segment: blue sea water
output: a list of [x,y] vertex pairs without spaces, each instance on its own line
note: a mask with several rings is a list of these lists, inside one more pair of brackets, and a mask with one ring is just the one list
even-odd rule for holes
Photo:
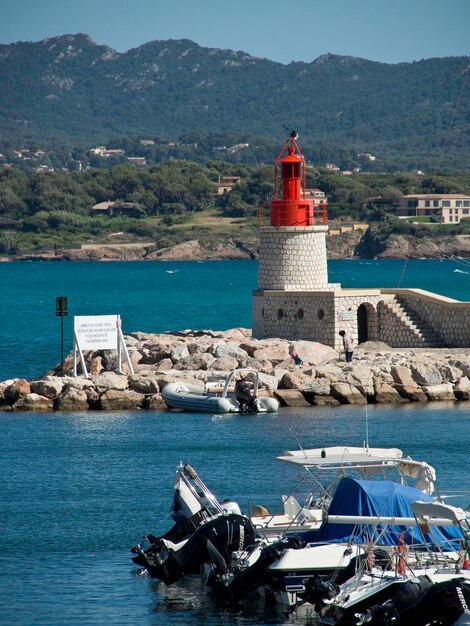
[[[441,491],[462,491],[468,487],[470,436],[470,403],[432,403],[420,408],[415,405],[292,409],[283,409],[277,414],[254,416],[217,416],[149,411],[110,413],[0,413],[0,625],[43,626],[114,624],[175,626],[305,624],[302,617],[284,618],[279,611],[255,605],[237,609],[219,605],[201,589],[198,578],[189,578],[169,588],[143,574],[131,563],[129,549],[146,532],[160,533],[169,529],[174,467],[181,461],[190,462],[220,498],[232,497],[246,509],[248,501],[277,510],[281,494],[288,493],[298,480],[292,469],[274,460],[286,449],[332,445],[362,445],[367,414],[371,446],[395,446],[435,466]],[[40,375],[60,359],[59,320],[54,315],[56,295],[68,295],[70,315],[120,313],[125,331],[142,330],[150,332],[186,328],[250,326],[251,292],[256,286],[256,262],[70,264],[22,263],[0,264],[0,345],[2,353],[0,378]],[[331,261],[330,280],[348,286],[397,286],[419,287],[470,301],[470,273],[466,266],[448,261],[409,261],[405,267],[402,261]],[[452,502],[468,508],[469,495],[460,494]],[[66,319],[70,334],[71,317]]]
[[[251,327],[251,294],[257,285],[257,263],[253,261],[207,262],[147,262],[71,263],[25,262],[0,263],[0,380],[12,377],[38,377],[57,364],[61,358],[61,335],[60,318],[55,317],[55,296],[68,296],[69,317],[64,318],[65,352],[72,349],[72,315],[121,314],[124,331],[162,332],[172,330],[210,328],[220,330],[238,326]],[[465,301],[470,300],[470,262],[455,260],[338,260],[329,262],[329,282],[339,282],[345,287],[417,287]]]

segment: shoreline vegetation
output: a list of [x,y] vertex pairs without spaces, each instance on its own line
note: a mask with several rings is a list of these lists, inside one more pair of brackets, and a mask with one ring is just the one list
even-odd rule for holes
[[[146,167],[119,165],[68,172],[26,173],[14,167],[0,171],[0,257],[5,260],[181,260],[240,259],[257,258],[259,227],[269,226],[268,205],[274,194],[273,166],[264,165],[245,165],[213,160],[201,164],[183,160],[171,160]],[[456,224],[441,224],[438,217],[398,219],[394,213],[402,195],[428,193],[431,187],[435,193],[461,193],[470,195],[469,176],[463,173],[443,174],[433,177],[409,173],[352,172],[347,177],[312,165],[307,167],[306,188],[322,190],[328,200],[328,221],[330,228],[327,244],[329,258],[445,258],[451,256],[470,257],[470,220],[464,217]]]
[[[26,253],[0,256],[0,262],[27,261],[92,261],[96,262],[119,261],[138,261],[251,260],[258,258],[258,237],[256,231],[244,236],[226,236],[189,239],[173,245],[161,245],[150,241],[142,243],[136,242],[90,243],[62,248],[57,245]],[[365,225],[359,230],[348,229],[344,232],[327,237],[327,254],[329,259],[370,258],[395,259],[413,258],[420,259],[440,259],[456,257],[470,258],[470,235],[465,234],[444,236],[439,237],[422,235],[418,238],[414,235],[391,232],[385,233],[374,225]]]
[[[113,351],[89,351],[84,354],[90,378],[72,376],[73,362],[71,353],[65,360],[63,377],[59,366],[37,380],[11,379],[0,383],[0,409],[7,411],[42,411],[135,410],[139,409],[166,410],[161,394],[162,388],[171,381],[180,380],[199,385],[209,373],[224,375],[236,368],[256,369],[260,375],[260,393],[274,395],[284,407],[333,406],[341,404],[397,404],[413,402],[465,401],[470,399],[470,349],[393,349],[382,343],[367,342],[356,347],[352,363],[346,363],[342,354],[327,346],[315,342],[274,339],[257,340],[252,338],[250,329],[235,328],[225,331],[195,330],[158,334],[136,332],[124,335],[134,373],[130,374],[126,363],[122,373],[117,373],[117,353]],[[303,363],[296,366],[290,355],[295,352],[301,356]]]

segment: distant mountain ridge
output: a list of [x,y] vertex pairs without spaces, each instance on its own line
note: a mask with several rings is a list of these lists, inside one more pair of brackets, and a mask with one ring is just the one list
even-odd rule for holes
[[252,56],[242,51],[204,48],[187,39],[150,42],[123,53],[95,43],[87,34],[58,36],[38,42],[20,42],[0,46],[0,136],[3,140],[46,141],[104,141],[111,136],[160,134],[171,136],[194,130],[211,131],[239,131],[261,136],[282,136],[284,123],[321,144],[333,143],[371,150],[384,150],[414,154],[430,154],[439,150],[445,138],[453,159],[469,158],[470,150],[470,88],[463,94],[451,135],[446,136],[465,73],[469,71],[469,57],[435,58],[412,63],[386,64],[360,58],[325,54],[310,63],[294,62],[287,65]]

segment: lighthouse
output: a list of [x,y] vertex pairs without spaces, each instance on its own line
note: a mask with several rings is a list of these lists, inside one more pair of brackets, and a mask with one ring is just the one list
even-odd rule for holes
[[277,338],[318,342],[342,350],[342,342],[339,332],[344,330],[353,337],[356,345],[367,341],[381,341],[392,347],[413,347],[468,346],[470,303],[457,302],[419,289],[387,288],[342,288],[340,283],[328,283],[326,240],[328,233],[326,199],[321,191],[306,189],[306,165],[297,143],[297,135],[293,130],[283,146],[274,164],[274,196],[269,205],[258,207],[258,219],[260,230],[258,287],[252,294],[252,336],[258,339]]
[[331,344],[334,330],[334,291],[341,286],[328,283],[326,236],[328,231],[326,198],[319,191],[315,196],[306,188],[306,163],[297,143],[297,137],[294,130],[285,142],[274,164],[274,197],[269,206],[259,206],[258,211],[260,232],[258,288],[253,294],[253,336],[258,338],[279,337],[290,339],[311,339]]

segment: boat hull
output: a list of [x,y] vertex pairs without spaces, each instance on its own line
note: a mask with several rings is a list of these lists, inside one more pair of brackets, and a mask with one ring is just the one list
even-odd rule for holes
[[[162,391],[162,396],[165,402],[169,407],[194,412],[202,412],[215,414],[236,413],[243,412],[236,398],[205,394],[204,387],[200,386],[183,383],[178,381],[166,385]],[[256,399],[257,409],[249,412],[276,412],[280,406],[276,398],[264,397]]]

